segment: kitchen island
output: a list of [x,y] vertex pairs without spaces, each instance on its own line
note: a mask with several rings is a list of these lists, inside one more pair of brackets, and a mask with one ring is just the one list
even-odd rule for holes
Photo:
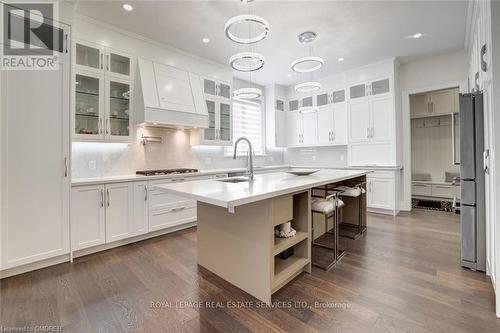
[[[205,180],[157,185],[157,189],[197,200],[197,214],[198,264],[262,301],[271,303],[271,295],[304,271],[311,272],[311,190],[316,187],[356,179],[364,180],[369,171],[359,170],[325,170],[306,176],[298,176],[282,172],[256,175],[254,182],[226,182],[229,179]],[[293,238],[278,238],[274,236],[274,228],[279,225],[292,220],[292,227],[298,232]],[[293,246],[293,255],[284,260],[276,255]]]

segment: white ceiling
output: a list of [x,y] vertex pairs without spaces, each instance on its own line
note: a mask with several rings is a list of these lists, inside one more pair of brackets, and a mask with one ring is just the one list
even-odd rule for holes
[[[295,59],[309,54],[309,48],[297,42],[297,34],[311,29],[319,34],[313,45],[313,54],[323,57],[326,62],[325,66],[314,74],[314,78],[324,77],[353,67],[395,56],[405,58],[444,52],[464,48],[467,1],[270,1],[258,0],[246,5],[237,0],[223,1],[126,1],[134,6],[132,13],[122,10],[123,1],[79,1],[76,8],[78,12],[104,22],[226,65],[231,54],[248,50],[248,47],[237,46],[226,38],[223,31],[225,22],[233,16],[250,12],[263,17],[269,22],[271,29],[269,37],[256,45],[254,50],[266,56],[266,64],[252,79],[261,84],[295,84],[302,78],[295,74],[290,78],[290,63]],[[419,39],[407,39],[403,38],[418,32],[427,34]],[[249,79],[248,74],[234,73],[238,78]],[[207,44],[202,43],[202,37],[209,37],[211,42]],[[346,59],[341,64],[337,60],[340,56]]]

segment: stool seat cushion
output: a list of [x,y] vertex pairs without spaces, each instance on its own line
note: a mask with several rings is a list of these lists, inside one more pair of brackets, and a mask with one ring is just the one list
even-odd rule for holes
[[342,196],[353,197],[357,197],[364,193],[365,191],[359,187],[354,187],[342,186],[338,186],[340,187],[336,187],[335,190],[343,191],[344,192],[340,195]]
[[[311,207],[313,211],[320,212],[326,214],[328,214],[334,211],[335,207],[334,206],[334,201],[330,199],[318,198],[313,198],[311,203]],[[337,206],[339,209],[345,205],[343,201],[339,199],[336,200]]]

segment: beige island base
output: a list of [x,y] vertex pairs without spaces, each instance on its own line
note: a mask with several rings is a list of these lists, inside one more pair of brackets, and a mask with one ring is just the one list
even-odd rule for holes
[[[311,271],[311,188],[364,176],[369,172],[358,170],[322,170],[312,175],[306,176],[296,176],[281,172],[258,175],[252,183],[228,183],[215,180],[205,180],[174,184],[158,185],[159,189],[198,200],[197,213],[198,264],[253,296],[264,302],[271,303],[271,295],[301,273]],[[278,238],[274,236],[274,228],[279,225],[292,220],[292,227],[298,232],[293,238]],[[276,255],[293,246],[294,255],[283,260]]]

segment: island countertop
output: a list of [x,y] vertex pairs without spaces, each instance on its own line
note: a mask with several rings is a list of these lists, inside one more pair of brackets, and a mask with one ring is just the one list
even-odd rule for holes
[[179,183],[175,183],[156,185],[155,188],[164,191],[176,194],[202,202],[230,209],[242,205],[319,186],[337,182],[369,174],[372,171],[362,170],[330,170],[324,169],[307,176],[298,176],[282,172],[278,172],[256,175],[253,182],[228,183],[215,180],[203,180]]

